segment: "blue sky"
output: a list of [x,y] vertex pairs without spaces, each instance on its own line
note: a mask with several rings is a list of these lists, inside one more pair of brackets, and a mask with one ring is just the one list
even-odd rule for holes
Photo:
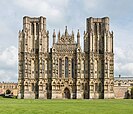
[[[18,62],[17,58],[18,40],[18,31],[22,29],[22,18],[27,15],[27,16],[36,17],[43,16],[47,18],[47,28],[50,32],[50,46],[51,48],[52,40],[52,35],[53,29],[57,29],[56,30],[57,33],[60,29],[62,33],[63,32],[65,28],[66,24],[70,33],[73,29],[76,35],[78,29],[80,29],[80,33],[82,37],[83,36],[83,32],[86,28],[86,24],[85,22],[87,17],[96,17],[100,18],[101,17],[108,16],[110,19],[110,30],[115,32],[114,33],[114,39],[115,61],[115,76],[118,76],[120,74],[123,76],[133,76],[133,55],[132,51],[133,47],[132,42],[133,44],[133,34],[132,36],[133,30],[133,1],[131,0],[0,0],[0,56],[0,81],[9,81],[13,82],[13,81],[17,82],[17,78],[18,74],[17,69]],[[83,38],[81,38],[81,44],[83,48]]]

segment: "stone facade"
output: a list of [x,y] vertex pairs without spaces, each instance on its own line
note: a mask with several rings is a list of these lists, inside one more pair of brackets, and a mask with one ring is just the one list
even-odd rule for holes
[[48,67],[49,63],[49,34],[47,30],[46,29],[46,18],[44,17],[36,18],[24,17],[23,20],[23,30],[19,32],[19,56],[19,72],[18,83],[19,91],[18,98],[47,98],[47,93],[48,93],[46,88],[47,84],[49,71]]
[[[115,97],[113,98],[120,99],[127,98],[131,98],[131,88],[133,88],[133,77],[115,77],[114,80],[114,95]],[[2,94],[6,93],[7,90],[10,90],[13,95],[17,96],[18,94],[18,87],[17,85],[19,84],[15,83],[5,82],[0,82],[0,94]]]
[[4,82],[0,82],[0,94],[6,94],[6,93],[9,89],[10,93],[11,94],[12,94],[16,96],[18,95],[18,90],[17,83]]
[[84,51],[82,51],[80,44],[80,34],[79,29],[76,36],[78,42],[75,42],[75,37],[74,32],[68,33],[67,26],[64,33],[62,35],[59,30],[57,36],[54,30],[53,34],[53,43],[52,47],[49,53],[49,33],[46,28],[46,17],[32,18],[26,16],[23,19],[23,30],[19,32],[19,62],[18,93],[18,98],[29,98],[33,99],[37,98],[50,99],[62,99],[66,98],[71,99],[85,99],[114,98],[114,64],[113,41],[113,32],[110,32],[109,27],[109,17],[99,18],[87,18],[86,25],[86,30],[84,33]]
[[120,98],[118,99],[123,98],[130,98],[131,94],[131,88],[133,88],[133,77],[115,77],[114,84],[114,88],[115,98]]
[[114,62],[113,43],[113,32],[110,32],[109,29],[109,19],[108,17],[102,18],[93,18],[91,17],[87,19],[87,31],[85,34],[84,42],[85,54],[85,68],[86,76],[84,77],[88,78],[88,82],[89,88],[88,87],[89,94],[89,98],[114,98],[114,93],[113,89],[114,83],[113,84],[114,76]]

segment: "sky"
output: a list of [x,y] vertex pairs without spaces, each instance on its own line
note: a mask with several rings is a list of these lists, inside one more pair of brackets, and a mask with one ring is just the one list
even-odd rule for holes
[[101,18],[107,16],[110,18],[110,31],[114,31],[114,49],[115,67],[114,72],[116,77],[120,74],[121,76],[125,76],[129,77],[133,76],[133,44],[133,1],[131,0],[0,0],[0,56],[0,82],[4,81],[7,82],[17,82],[18,74],[17,67],[18,69],[18,34],[19,30],[22,30],[23,24],[23,16],[37,17],[42,16],[46,17],[47,21],[47,29],[50,33],[50,48],[52,43],[52,38],[53,28],[58,32],[59,30],[64,33],[65,26],[68,26],[68,30],[71,34],[72,29],[76,35],[79,28],[81,36],[81,45],[83,49],[83,31],[86,30],[86,18],[92,17]]

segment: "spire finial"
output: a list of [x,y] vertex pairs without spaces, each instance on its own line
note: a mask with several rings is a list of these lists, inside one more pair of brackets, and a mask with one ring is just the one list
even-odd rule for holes
[[66,25],[66,29],[67,31],[67,27]]
[[56,38],[55,28],[53,31],[53,44],[55,44]]
[[85,32],[84,30],[84,34],[85,36]]
[[67,26],[66,27],[65,32],[65,36],[67,36],[68,35]]
[[60,39],[60,31],[59,29],[58,36]]
[[74,33],[72,29],[72,36],[74,36]]
[[56,37],[55,30],[54,28],[53,33],[53,37]]
[[78,30],[77,37],[80,37],[79,28]]
[[80,44],[80,35],[79,30],[78,28],[77,39],[77,43],[79,47]]

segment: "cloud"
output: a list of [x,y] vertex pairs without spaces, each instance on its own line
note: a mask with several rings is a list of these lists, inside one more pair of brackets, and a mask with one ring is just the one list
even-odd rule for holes
[[14,45],[14,41],[16,44],[16,41],[15,38],[16,40],[15,36],[16,36],[14,31],[10,25],[7,24],[9,23],[5,23],[7,22],[2,20],[2,22],[0,19],[0,33],[1,39],[0,37],[1,42],[0,40],[0,45],[6,47],[12,45]]
[[12,46],[8,47],[10,48],[7,48],[1,52],[0,53],[0,62],[2,63],[3,61],[3,65],[7,65],[12,67],[12,66],[16,65],[17,61],[17,54],[18,52],[16,47]]
[[91,16],[94,17],[98,17],[109,16],[110,18],[110,30],[114,30],[114,38],[115,60],[115,74],[116,76],[120,74],[123,75],[128,76],[132,75],[133,77],[132,69],[133,69],[132,65],[133,61],[132,62],[133,55],[132,51],[133,47],[132,44],[133,40],[132,36],[133,26],[133,7],[132,0],[108,0],[110,1],[104,0],[49,0],[13,0],[13,1],[9,3],[9,0],[1,0],[0,3],[0,10],[2,11],[0,15],[0,37],[1,35],[0,42],[0,80],[4,80],[3,75],[7,76],[8,75],[9,75],[9,79],[7,78],[5,79],[12,80],[10,79],[16,80],[17,80],[17,53],[18,35],[18,31],[22,29],[22,25],[23,25],[22,19],[25,15],[33,17],[45,16],[47,19],[47,28],[50,32],[50,46],[51,48],[52,40],[52,35],[53,29],[56,29],[56,34],[60,28],[61,33],[64,32],[65,27],[67,24],[69,33],[71,33],[72,28],[74,31],[75,35],[75,39],[76,41],[76,37],[77,29],[80,29],[81,39],[81,44],[83,48],[83,32],[85,29],[86,24],[85,22],[86,18]]
[[54,24],[58,23],[59,26],[61,22],[62,23],[65,19],[64,17],[65,9],[67,6],[69,0],[55,0],[57,1],[49,0],[32,0],[32,2],[29,0],[17,0],[14,2],[14,6],[15,5],[19,8],[20,8],[21,11],[26,14],[30,14],[30,16],[38,16],[42,15],[46,17],[50,22],[50,24]]
[[116,0],[118,1],[114,0],[107,0],[109,1],[105,0],[83,0],[83,3],[84,7],[83,7],[85,12],[89,14],[96,15],[94,16],[99,16],[108,15],[114,18],[114,19],[123,17],[124,18],[128,18],[126,17],[125,16],[130,14],[133,15],[132,12],[132,7],[133,5],[131,4],[132,2],[132,0]]
[[1,49],[0,54],[0,81],[3,81],[4,78],[6,82],[8,80],[16,81],[17,79],[16,75],[17,77],[17,61],[18,59],[17,54],[18,52],[16,47],[12,46],[9,47],[4,50]]
[[123,76],[133,76],[133,58],[132,60],[133,56],[133,55],[130,49],[128,52],[127,50],[119,47],[120,48],[116,47],[115,50],[115,69],[114,67],[115,71],[115,76],[118,76],[119,74]]
[[121,62],[117,63],[116,61],[115,66],[115,76],[117,77],[119,74],[124,77],[132,77],[133,75],[133,62],[131,63],[123,63]]
[[33,17],[36,16],[45,16],[47,19],[47,25],[51,32],[53,28],[61,28],[62,24],[68,19],[65,19],[65,13],[64,13],[67,7],[69,0],[59,0],[55,1],[51,0],[44,0],[46,1],[40,0],[32,0],[32,2],[29,0],[13,0],[10,4],[9,6],[8,2],[10,1],[6,0],[2,0],[0,5],[0,9],[2,10],[5,9],[4,12],[1,12],[0,25],[0,35],[2,38],[0,44],[1,51],[0,52],[0,81],[3,81],[4,77],[6,78],[5,81],[10,80],[17,80],[17,63],[18,65],[17,58],[17,46],[16,48],[18,41],[18,31],[22,29],[22,25],[23,25],[22,21],[22,17],[26,15]]
[[17,82],[17,78],[18,76],[15,70],[14,72],[12,71],[0,70],[0,82],[4,82],[2,81],[7,82]]

